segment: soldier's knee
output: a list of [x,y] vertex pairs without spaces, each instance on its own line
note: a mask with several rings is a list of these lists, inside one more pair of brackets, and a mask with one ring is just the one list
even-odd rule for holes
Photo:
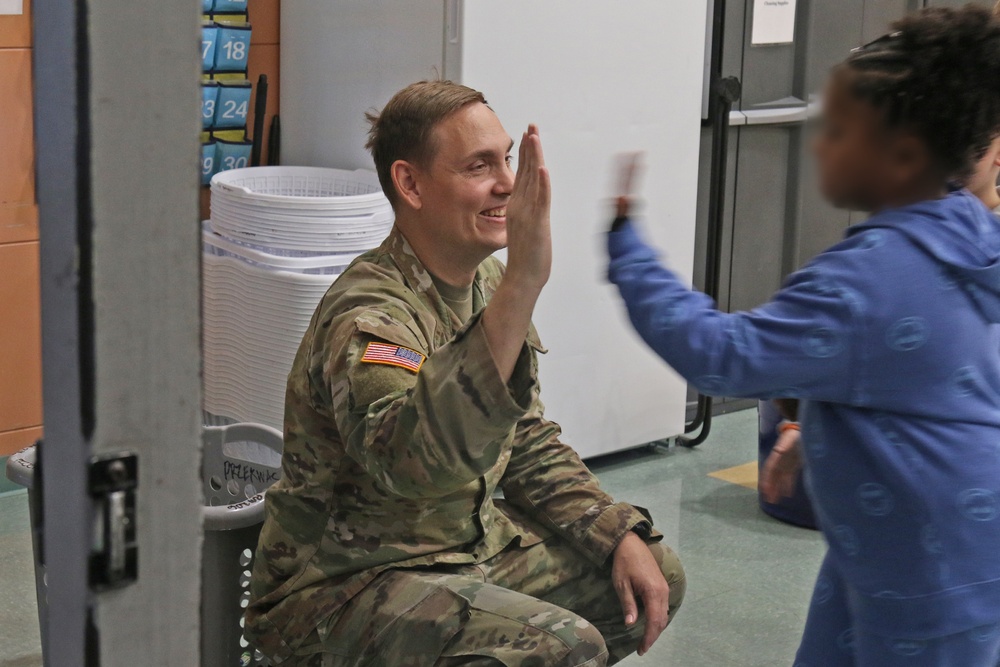
[[603,667],[607,664],[608,650],[603,635],[595,626],[581,617],[574,616],[573,623],[574,629],[571,635],[562,634],[560,637],[567,649],[562,659],[555,663],[559,667]]
[[557,614],[544,613],[530,619],[528,636],[534,635],[531,639],[530,657],[521,660],[522,667],[603,667],[607,664],[608,650],[603,636],[598,628],[577,614],[561,609]]
[[650,544],[650,549],[660,567],[662,573],[670,588],[669,604],[672,621],[673,613],[682,605],[686,590],[686,575],[680,559],[674,551],[661,543]]

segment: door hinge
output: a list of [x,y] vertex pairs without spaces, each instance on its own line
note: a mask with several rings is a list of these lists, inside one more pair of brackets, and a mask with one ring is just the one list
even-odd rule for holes
[[88,491],[95,502],[96,511],[94,541],[89,560],[89,582],[92,589],[101,590],[126,586],[137,580],[138,550],[136,524],[136,489],[138,485],[138,462],[136,453],[123,452],[118,454],[96,456],[90,459]]

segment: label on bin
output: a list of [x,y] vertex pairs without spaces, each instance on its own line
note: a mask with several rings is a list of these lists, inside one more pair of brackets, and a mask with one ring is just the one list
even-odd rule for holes
[[251,483],[257,485],[266,486],[278,480],[279,474],[277,469],[259,468],[250,464],[238,463],[230,461],[224,461],[223,466],[223,473],[226,480],[234,480]]
[[237,503],[227,505],[227,510],[236,510],[248,507],[263,500],[265,494],[258,494],[244,501]]

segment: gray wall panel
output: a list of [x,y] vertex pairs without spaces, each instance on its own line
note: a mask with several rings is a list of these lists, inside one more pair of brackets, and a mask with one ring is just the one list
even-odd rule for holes
[[844,233],[850,222],[850,212],[836,209],[823,198],[818,185],[818,172],[812,154],[811,146],[816,128],[810,124],[794,131],[792,139],[793,146],[790,152],[789,181],[795,189],[790,217],[793,221],[786,240],[784,262],[786,273],[798,269],[819,253],[843,239]]
[[989,8],[993,7],[995,3],[993,0],[926,0],[927,6],[942,7],[951,7],[956,8],[964,6],[966,4],[974,4]]
[[799,65],[801,76],[801,96],[822,92],[831,68],[845,58],[851,49],[863,43],[862,24],[866,0],[840,0],[833,2],[820,0],[811,2],[802,7],[804,27],[800,42],[801,54]]
[[913,11],[922,7],[923,0],[866,0],[863,20],[863,44],[871,41],[888,32],[890,24],[903,16],[909,11]]
[[790,96],[794,89],[795,57],[795,46],[791,44],[781,45],[751,46],[748,29],[745,45],[743,68],[743,94],[740,109],[750,109],[757,105],[781,99]]
[[766,301],[779,287],[783,278],[782,252],[786,231],[788,156],[792,135],[788,129],[777,127],[748,127],[741,130],[738,151],[732,262],[730,280],[729,308],[733,311],[750,309]]

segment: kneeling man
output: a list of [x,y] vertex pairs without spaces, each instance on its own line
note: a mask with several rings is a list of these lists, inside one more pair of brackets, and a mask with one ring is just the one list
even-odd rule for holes
[[[252,642],[278,664],[320,666],[605,665],[650,648],[680,605],[686,584],[675,553],[659,544],[647,512],[609,498],[573,450],[559,441],[560,427],[544,418],[539,392],[537,354],[544,351],[531,324],[532,310],[550,272],[549,181],[536,128],[522,135],[516,179],[510,165],[513,143],[480,92],[447,81],[417,82],[398,93],[371,122],[369,145],[382,186],[396,213],[396,226],[381,247],[357,259],[326,293],[301,344],[287,383],[283,478],[267,492],[267,513],[254,564],[245,631]],[[507,245],[508,268],[490,255]]]

